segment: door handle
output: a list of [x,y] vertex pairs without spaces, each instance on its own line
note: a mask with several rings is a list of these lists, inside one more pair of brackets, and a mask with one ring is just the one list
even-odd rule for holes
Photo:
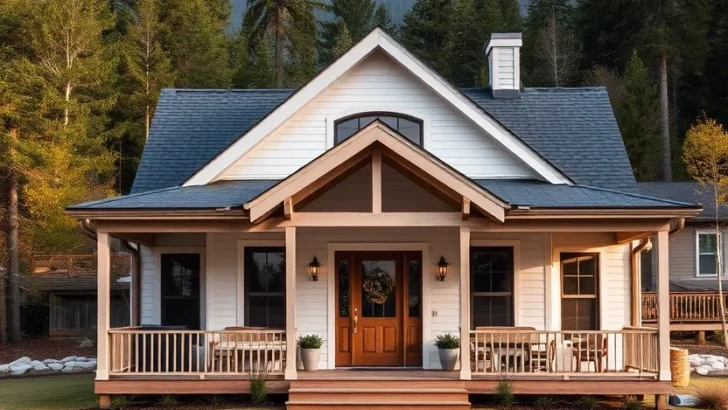
[[354,309],[353,324],[353,333],[356,334],[357,332],[358,325],[358,321],[357,308]]

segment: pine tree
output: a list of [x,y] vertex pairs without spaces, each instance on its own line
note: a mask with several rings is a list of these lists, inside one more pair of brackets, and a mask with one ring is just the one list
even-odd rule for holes
[[226,33],[228,22],[222,20],[225,14],[221,10],[217,1],[208,4],[207,0],[159,0],[160,26],[160,43],[163,49],[168,53],[173,69],[177,74],[174,86],[184,88],[224,88],[229,86],[231,81],[231,71],[228,64],[228,39]]
[[341,23],[348,29],[351,40],[354,44],[358,42],[362,39],[375,27],[375,11],[377,9],[375,0],[332,0],[328,10],[332,15],[332,19],[328,21],[321,21],[321,55],[320,59],[323,65],[327,64],[333,60],[333,49],[339,36],[339,31],[343,27]]
[[377,7],[374,15],[373,20],[372,26],[381,28],[389,34],[395,37],[399,36],[397,26],[392,20],[390,11],[384,3],[380,3]]
[[444,52],[450,27],[450,18],[452,11],[452,0],[417,0],[410,11],[404,15],[401,33],[401,41],[408,49],[420,59],[432,67],[436,71],[444,74],[449,65]]
[[622,90],[619,103],[615,108],[615,113],[635,176],[639,181],[647,181],[656,179],[659,162],[659,108],[656,88],[643,61],[635,51],[626,68],[622,82]]
[[337,37],[335,39],[331,50],[332,56],[335,59],[345,53],[352,45],[352,40],[350,32],[346,24],[342,21],[339,28]]
[[286,76],[285,87],[298,88],[302,86],[315,76],[318,70],[317,63],[317,26],[314,5],[311,1],[307,3],[302,3],[291,37],[290,57],[287,62],[286,69]]

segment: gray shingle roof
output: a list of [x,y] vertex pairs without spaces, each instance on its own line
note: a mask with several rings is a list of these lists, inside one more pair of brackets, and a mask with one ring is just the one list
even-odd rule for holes
[[[715,218],[715,202],[709,190],[702,187],[700,183],[692,181],[681,181],[679,182],[642,182],[638,183],[640,193],[645,195],[670,199],[678,201],[695,203],[703,206],[702,212],[693,219],[697,220],[711,220]],[[728,219],[728,206],[721,206],[718,215],[720,219],[724,220]]]
[[585,87],[581,88],[525,88],[518,99],[494,99],[489,89],[462,89],[463,93],[510,130],[523,141],[578,184],[608,188],[629,192],[637,192],[635,180],[622,138],[605,87]]
[[[607,189],[582,186],[555,185],[545,182],[530,180],[476,180],[475,182],[506,202],[512,205],[528,206],[534,208],[690,208],[691,204],[653,198],[637,194],[619,192]],[[274,185],[278,181],[220,181],[209,185],[169,188],[107,199],[74,206],[68,209],[100,210],[153,209],[171,208],[176,209],[212,209],[228,207],[236,208],[251,200]]]
[[[635,181],[606,92],[603,88],[556,88],[550,89],[526,88],[519,99],[493,99],[489,89],[463,89],[463,93],[509,129],[551,163],[579,184],[604,187],[636,193]],[[293,93],[293,90],[187,90],[165,89],[161,94],[150,133],[132,189],[133,193],[178,186],[235,141]]]

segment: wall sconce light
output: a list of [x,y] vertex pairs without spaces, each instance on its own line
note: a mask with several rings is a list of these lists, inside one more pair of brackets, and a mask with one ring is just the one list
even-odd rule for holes
[[438,263],[438,269],[437,280],[440,281],[444,281],[446,276],[447,276],[447,272],[449,264],[446,261],[442,255]]
[[319,261],[318,261],[316,256],[314,256],[313,260],[308,264],[309,270],[309,274],[313,282],[314,281],[318,281],[318,272],[320,265]]

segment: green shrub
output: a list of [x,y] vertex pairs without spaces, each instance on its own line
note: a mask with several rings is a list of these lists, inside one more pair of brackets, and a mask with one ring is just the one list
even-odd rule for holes
[[541,396],[538,396],[535,401],[534,404],[534,408],[541,410],[547,409],[555,407],[556,403],[556,401],[554,397],[549,395],[545,395]]
[[323,339],[318,335],[315,334],[313,335],[300,336],[298,340],[298,346],[302,349],[318,349],[322,347],[323,343]]
[[127,397],[128,396],[120,395],[115,395],[111,397],[111,404],[112,408],[117,409],[122,409],[128,406],[129,405],[129,401]]
[[251,376],[250,383],[250,390],[251,400],[252,404],[257,405],[263,404],[267,401],[266,384],[266,374],[262,372],[259,372]]
[[495,398],[498,405],[503,408],[511,408],[515,402],[515,398],[513,392],[513,382],[506,380],[500,380],[497,385],[496,390],[496,394]]
[[599,401],[593,396],[582,396],[574,402],[575,407],[580,410],[596,410],[600,408]]
[[712,410],[728,410],[728,390],[713,387],[711,388],[703,388],[697,391],[697,396],[700,407]]
[[460,341],[458,337],[448,333],[447,334],[437,335],[435,344],[438,349],[456,349],[460,347]]
[[163,395],[159,400],[158,404],[162,407],[175,407],[179,405],[179,403],[176,395]]
[[624,398],[623,403],[623,408],[626,410],[643,410],[644,408],[644,403],[640,400],[633,396],[628,396]]

